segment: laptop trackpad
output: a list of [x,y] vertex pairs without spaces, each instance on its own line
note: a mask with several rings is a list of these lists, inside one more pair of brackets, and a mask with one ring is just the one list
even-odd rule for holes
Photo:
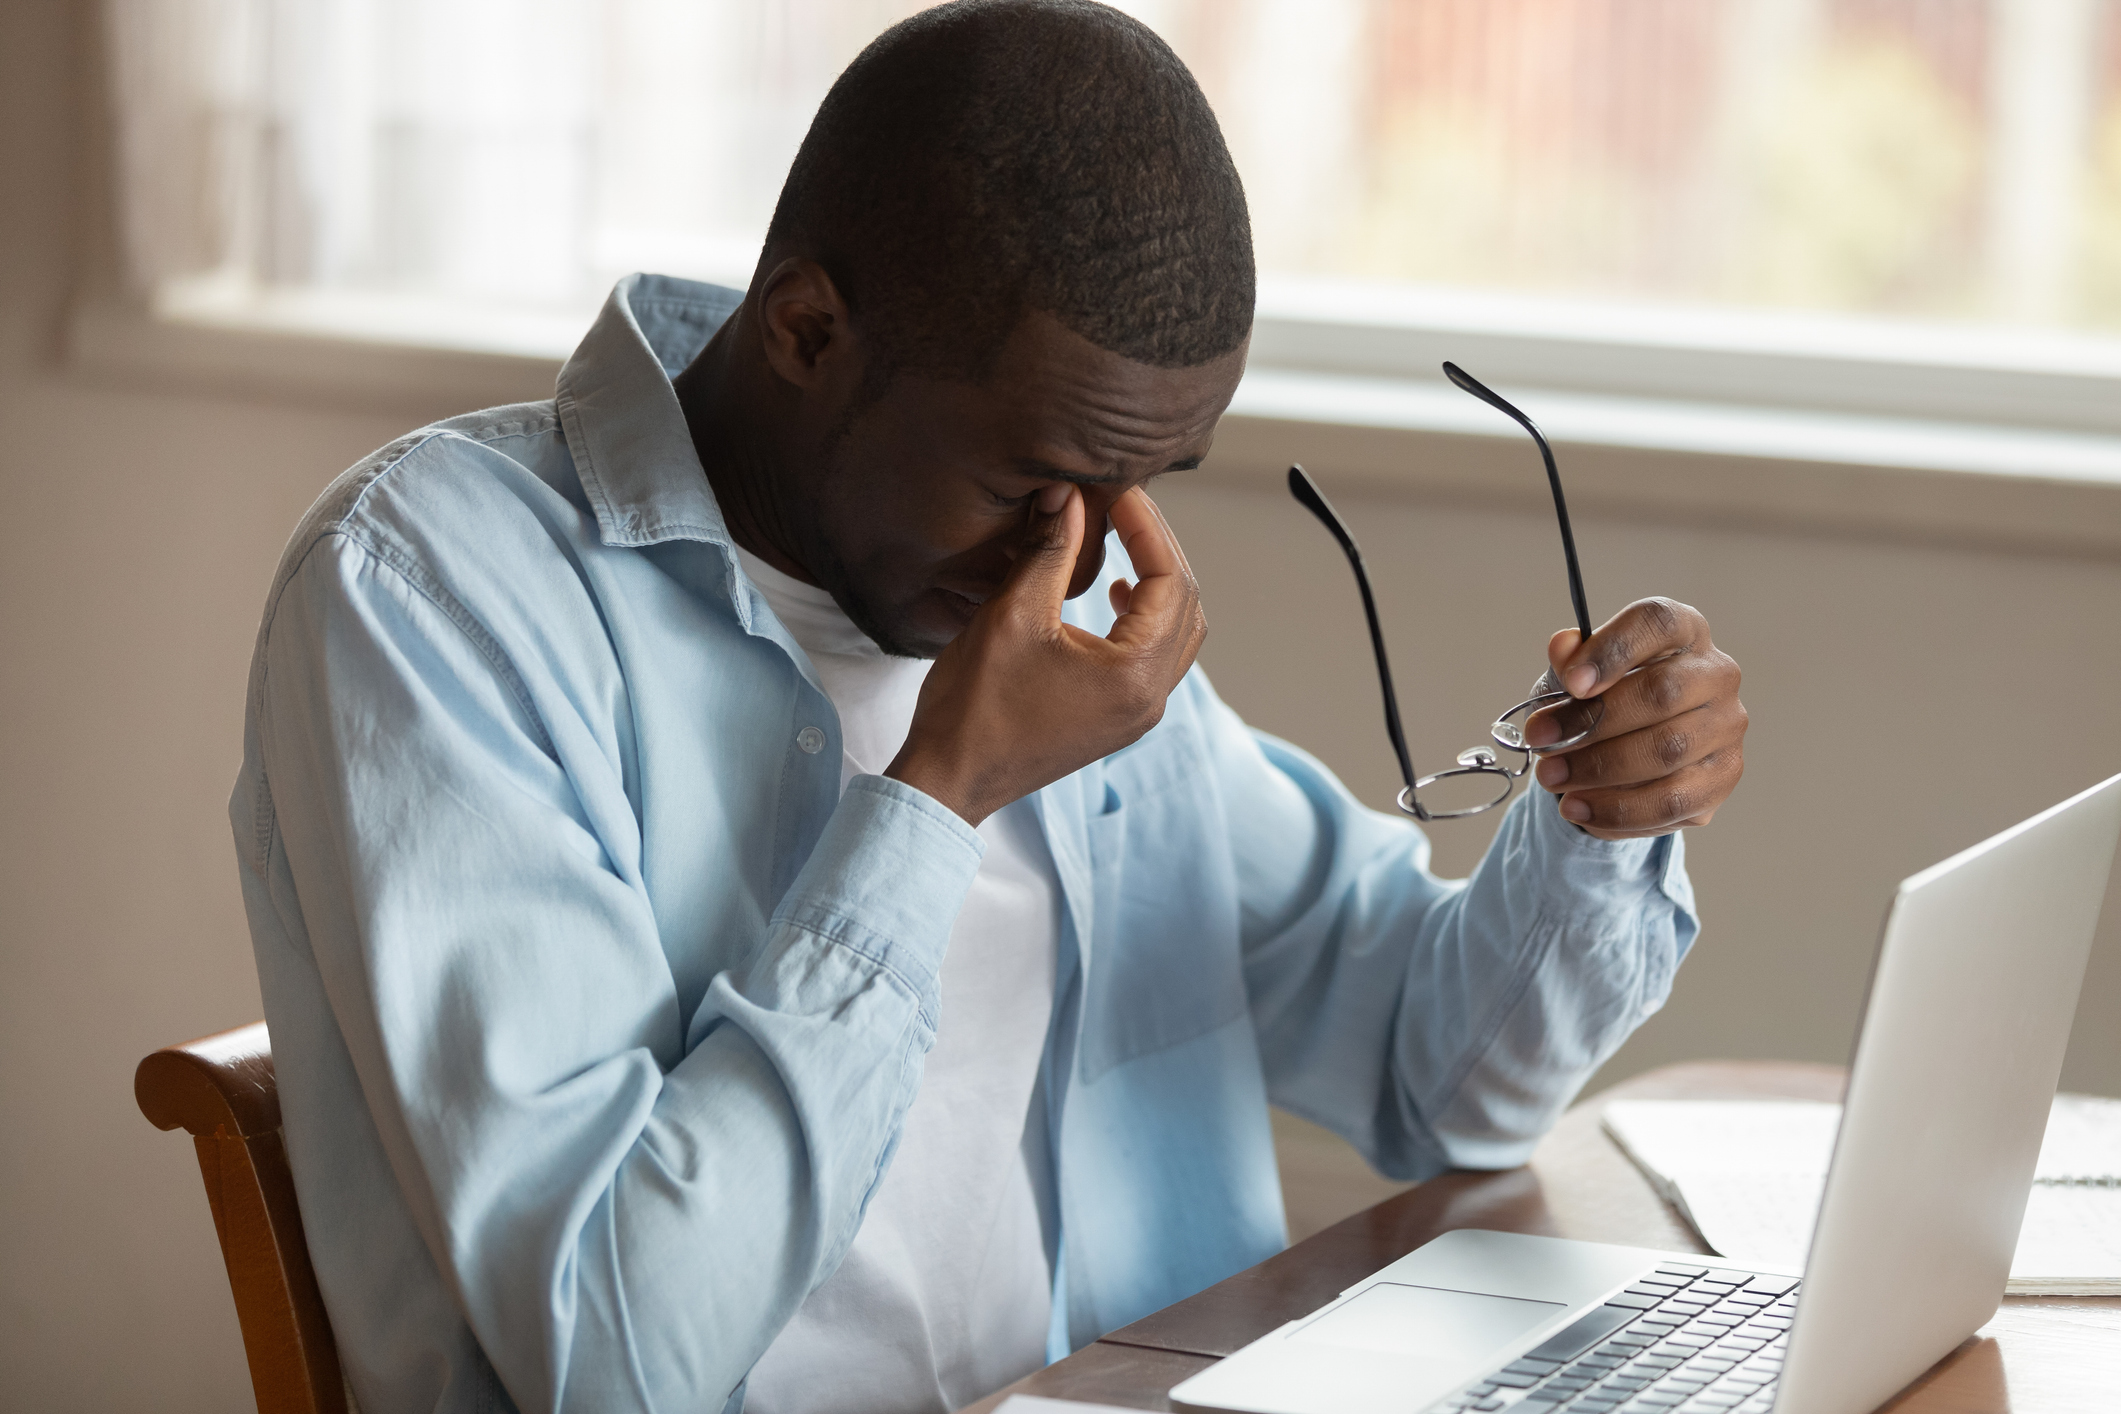
[[1563,1311],[1565,1303],[1529,1300],[1422,1286],[1378,1283],[1290,1335],[1293,1341],[1427,1358],[1461,1358],[1497,1349]]

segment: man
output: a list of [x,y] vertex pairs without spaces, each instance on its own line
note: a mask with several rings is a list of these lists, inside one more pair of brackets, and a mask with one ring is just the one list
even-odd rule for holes
[[1585,1078],[1660,1002],[1696,928],[1675,829],[1712,815],[1741,769],[1737,672],[1691,609],[1650,600],[1549,656],[1598,734],[1540,769],[1553,794],[1519,799],[1471,881],[1434,879],[1419,831],[1363,809],[1309,756],[1245,729],[1191,666],[1205,631],[1192,575],[1143,484],[1201,461],[1242,370],[1254,294],[1244,199],[1212,115],[1183,66],[1141,25],[1085,0],[976,0],[922,14],[880,37],[835,85],[796,161],[748,292],[629,277],[562,372],[555,401],[476,413],[410,434],[341,477],[298,529],[266,606],[233,816],[308,1237],[351,1383],[365,1410],[946,1410],[1276,1250],[1283,1239],[1267,1099],[1332,1125],[1390,1175],[1516,1164]]

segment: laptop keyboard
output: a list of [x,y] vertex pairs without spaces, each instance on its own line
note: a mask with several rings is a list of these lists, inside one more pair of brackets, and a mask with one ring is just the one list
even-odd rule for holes
[[1507,1366],[1431,1407],[1435,1411],[1481,1414],[1508,1408],[1515,1414],[1766,1414],[1772,1404],[1800,1283],[1794,1278],[1673,1263],[1661,1266]]

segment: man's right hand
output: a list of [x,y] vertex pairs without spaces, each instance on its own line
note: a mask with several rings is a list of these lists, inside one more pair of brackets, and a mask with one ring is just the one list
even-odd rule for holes
[[983,605],[967,629],[938,656],[922,687],[907,740],[885,774],[925,792],[975,826],[1002,807],[1135,741],[1160,721],[1169,695],[1193,663],[1207,632],[1196,583],[1168,523],[1141,488],[1129,489],[1107,512],[1140,579],[1113,582],[1111,599],[1119,617],[1104,638],[1063,622],[1061,613],[1085,529],[1081,491],[1063,483],[1042,490],[1031,509],[1023,548],[1003,589]]

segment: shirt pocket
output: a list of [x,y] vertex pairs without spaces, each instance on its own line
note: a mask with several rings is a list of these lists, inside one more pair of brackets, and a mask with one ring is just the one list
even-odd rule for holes
[[1093,934],[1087,949],[1086,1006],[1079,1065],[1086,1084],[1126,1061],[1193,1040],[1245,1015],[1246,1001],[1239,958],[1237,889],[1230,851],[1216,823],[1221,818],[1206,753],[1190,720],[1168,721],[1104,765],[1102,810],[1086,822],[1093,891]]

